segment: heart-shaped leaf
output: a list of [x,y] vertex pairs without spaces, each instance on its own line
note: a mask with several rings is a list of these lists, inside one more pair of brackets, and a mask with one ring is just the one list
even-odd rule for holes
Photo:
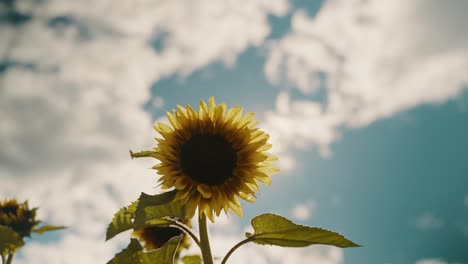
[[315,244],[331,245],[343,248],[350,247],[358,247],[361,246],[347,239],[343,236],[334,232],[319,228],[300,225],[294,223],[284,217],[273,214],[263,214],[252,219],[251,223],[255,231],[254,234],[247,233],[246,236],[250,238],[254,243],[265,245],[274,245],[286,247],[303,247]]
[[171,191],[162,194],[154,195],[150,195],[142,193],[139,199],[139,203],[136,210],[133,225],[134,228],[138,228],[147,224],[151,220],[160,219],[165,217],[169,217],[184,218],[186,215],[186,211],[184,206],[178,201],[173,200],[175,196],[175,191]]

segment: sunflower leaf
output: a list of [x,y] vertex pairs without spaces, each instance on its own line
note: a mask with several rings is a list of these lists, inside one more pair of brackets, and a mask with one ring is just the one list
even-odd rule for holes
[[186,255],[188,256],[184,256],[182,259],[183,264],[202,264],[202,259],[200,255]]
[[141,262],[140,257],[140,253],[142,253],[143,248],[137,239],[131,239],[131,241],[129,245],[123,250],[115,255],[113,259],[106,263],[108,264],[140,264]]
[[135,212],[139,202],[139,200],[138,200],[134,202],[133,202],[130,206],[122,208],[115,214],[112,220],[107,229],[106,236],[106,241],[112,238],[118,234],[127,230],[131,229],[133,226],[132,220],[135,216]]
[[152,157],[153,154],[157,152],[153,151],[144,151],[136,152],[136,153],[130,150],[129,151],[130,155],[132,159],[134,158],[151,157]]
[[68,227],[62,226],[45,225],[38,228],[33,229],[32,232],[33,232],[37,234],[44,234],[42,233],[52,231],[64,229]]
[[135,215],[133,226],[135,228],[137,228],[147,224],[151,220],[160,219],[166,217],[172,217],[183,218],[186,216],[185,207],[178,201],[173,200],[175,196],[175,191],[171,191],[156,195],[150,195],[142,193],[139,199],[139,203],[136,210]]
[[176,251],[178,247],[181,240],[182,236],[178,236],[170,239],[165,245],[158,249],[146,252],[142,250],[143,248],[137,239],[132,239],[129,245],[123,250],[115,255],[107,264],[151,264],[155,263],[168,264],[173,264]]
[[2,255],[6,255],[14,252],[18,249],[24,245],[24,242],[20,235],[8,226],[0,225],[0,254]]
[[334,232],[319,228],[299,225],[292,222],[284,217],[272,214],[263,214],[252,219],[251,223],[255,231],[254,234],[247,234],[245,235],[255,243],[265,245],[274,245],[286,247],[303,247],[316,244],[331,245],[343,248],[350,247],[358,247],[361,246],[347,239],[343,236]]
[[164,246],[156,250],[150,251],[145,253],[145,252],[140,253],[141,259],[141,263],[144,264],[151,264],[155,263],[168,264],[173,264],[174,262],[175,255],[180,242],[182,238],[182,236],[178,236],[171,238]]

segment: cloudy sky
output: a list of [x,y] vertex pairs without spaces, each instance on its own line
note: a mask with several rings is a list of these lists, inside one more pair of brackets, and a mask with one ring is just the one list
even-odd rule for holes
[[211,231],[216,255],[222,255],[240,238],[253,216],[267,211],[282,214],[297,222],[338,231],[364,247],[344,250],[332,247],[311,247],[304,249],[283,249],[253,245],[242,247],[232,258],[232,263],[337,263],[428,264],[468,263],[468,75],[468,0],[399,0],[395,1],[373,0],[261,0],[251,1],[187,0],[157,1],[153,0],[123,1],[0,0],[0,197],[18,197],[40,207],[40,217],[50,223],[68,225],[69,230],[32,239],[17,258],[17,263],[52,264],[106,263],[129,239],[123,234],[114,241],[104,243],[105,228],[117,209],[136,199],[141,191],[155,193],[156,178],[151,160],[130,160],[127,151],[154,147],[152,124],[177,104],[195,104],[212,96],[230,106],[240,105],[256,113],[262,128],[271,134],[275,152],[279,155],[281,172],[273,177],[272,186],[261,188],[257,203],[244,205],[245,218],[223,218]]

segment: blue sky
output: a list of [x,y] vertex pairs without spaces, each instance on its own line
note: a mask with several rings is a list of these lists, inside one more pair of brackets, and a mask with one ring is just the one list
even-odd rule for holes
[[[468,131],[468,94],[465,92],[458,97],[441,104],[420,106],[356,130],[345,129],[341,139],[332,145],[333,155],[329,158],[323,158],[314,150],[302,150],[294,152],[298,165],[295,170],[281,173],[275,176],[271,187],[262,189],[259,200],[254,205],[246,204],[246,216],[241,223],[248,225],[249,219],[261,212],[275,212],[290,216],[292,205],[309,201],[316,201],[318,205],[311,217],[301,223],[319,226],[338,231],[363,244],[363,248],[345,250],[345,263],[414,263],[423,258],[444,259],[451,262],[466,263],[468,256],[465,249],[468,239],[460,225],[466,224],[468,209],[464,203],[468,184],[467,172],[468,140],[465,135]],[[256,49],[250,49],[240,56],[234,69],[227,69],[222,65],[216,63],[182,80],[177,77],[168,78],[155,84],[152,89],[153,95],[163,97],[166,105],[160,109],[147,106],[156,119],[180,102],[187,102],[195,106],[200,99],[207,99],[211,94],[230,105],[242,103],[247,109],[260,113],[273,107],[275,95],[279,88],[270,86],[262,75],[263,58]],[[429,219],[427,224],[418,224],[425,216]]]
[[154,144],[151,125],[177,104],[195,104],[212,96],[229,106],[238,105],[256,113],[262,128],[271,134],[281,172],[274,176],[272,186],[260,189],[256,204],[244,204],[244,218],[230,217],[230,222],[223,218],[213,230],[215,252],[222,253],[240,237],[252,217],[263,212],[275,212],[301,223],[337,231],[365,247],[340,250],[330,247],[314,247],[284,251],[254,245],[245,247],[233,256],[233,263],[289,263],[306,259],[311,263],[404,263],[429,264],[468,263],[468,161],[468,71],[468,39],[465,35],[467,3],[454,1],[286,1],[237,3],[203,1],[197,4],[180,1],[164,3],[142,0],[130,7],[123,1],[106,1],[71,3],[50,0],[45,2],[16,1],[0,3],[0,118],[4,120],[0,132],[0,196],[28,199],[40,208],[40,216],[48,222],[67,225],[71,228],[63,233],[34,239],[22,252],[18,263],[63,263],[71,259],[79,263],[103,263],[129,240],[124,234],[114,242],[103,243],[104,228],[116,210],[134,200],[141,191],[154,192],[155,174],[149,169],[153,161],[129,160],[127,151],[151,148]]

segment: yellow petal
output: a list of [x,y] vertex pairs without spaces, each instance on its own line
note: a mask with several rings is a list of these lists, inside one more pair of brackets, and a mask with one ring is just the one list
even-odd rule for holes
[[178,111],[178,112],[182,114],[186,117],[188,117],[187,110],[182,106],[181,105],[177,105]]
[[268,175],[271,175],[276,173],[279,172],[279,169],[273,166],[268,166],[266,167],[259,167],[258,170]]
[[214,97],[212,95],[209,99],[209,111],[210,113],[214,113],[215,109],[216,106]]
[[214,219],[213,212],[211,209],[207,208],[204,212],[205,214],[212,223],[214,223]]
[[251,113],[248,113],[241,118],[238,123],[238,128],[243,127],[249,123],[253,121],[255,114],[253,112],[249,112]]
[[278,157],[269,153],[264,153],[269,157],[264,161],[267,162],[273,162],[278,160]]
[[267,143],[265,144],[264,144],[260,147],[256,150],[258,151],[266,151],[270,149],[271,149],[272,145],[272,144]]
[[226,106],[224,102],[216,107],[214,119],[217,122],[221,123],[223,120],[226,109]]
[[156,131],[162,134],[163,133],[169,133],[173,132],[173,129],[169,126],[166,124],[162,122],[158,122],[157,125],[158,126],[153,127],[157,130]]
[[188,200],[186,204],[186,210],[187,218],[192,219],[194,215],[197,207],[197,203],[192,200]]
[[197,187],[197,189],[201,194],[203,198],[210,198],[212,195],[211,188],[204,184],[199,184]]
[[191,105],[187,104],[186,106],[187,108],[188,116],[192,119],[196,118],[197,114],[194,109],[193,109]]
[[266,185],[267,185],[267,186],[271,184],[271,179],[268,175],[261,173],[260,173],[255,176],[256,179],[262,182]]
[[185,177],[179,177],[175,182],[174,186],[175,186],[176,189],[181,190],[186,188],[189,183],[189,180]]
[[226,115],[226,121],[229,122],[233,122],[239,120],[242,115],[243,108],[242,108],[238,106],[234,106],[233,108],[229,109],[227,114]]
[[229,203],[231,209],[232,209],[234,213],[240,217],[242,217],[243,214],[241,206],[239,206],[231,202],[232,203]]
[[243,192],[239,192],[238,195],[243,199],[249,202],[253,202],[251,203],[255,202],[255,199],[249,195]]
[[179,200],[183,203],[185,203],[189,200],[190,200],[191,195],[192,191],[192,187],[189,188],[184,190],[179,190],[176,194],[175,200]]
[[174,115],[169,112],[166,113],[171,124],[175,129],[179,128],[179,125]]
[[203,100],[201,100],[199,106],[199,114],[201,109],[205,116],[206,115],[209,113],[208,108],[206,104]]

